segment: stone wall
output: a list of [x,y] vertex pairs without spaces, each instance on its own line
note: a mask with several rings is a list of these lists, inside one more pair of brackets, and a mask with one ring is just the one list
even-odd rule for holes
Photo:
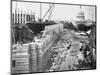
[[[42,72],[46,70],[46,68],[47,64],[50,59],[51,53],[50,55],[50,51],[49,51],[52,45],[52,43],[49,45],[47,46],[49,47],[39,48],[37,44],[33,43],[30,43],[26,45],[22,44],[24,45],[18,45],[14,46],[16,47],[16,50],[12,50],[12,62],[15,61],[15,67],[12,66],[12,73],[29,73],[38,72]],[[20,52],[25,52],[23,54]],[[15,54],[16,52],[17,54],[18,55]],[[17,63],[21,62],[20,63],[20,64]]]

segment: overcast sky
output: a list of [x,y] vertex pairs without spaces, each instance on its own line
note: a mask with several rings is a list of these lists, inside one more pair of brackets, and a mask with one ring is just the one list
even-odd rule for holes
[[[52,12],[51,19],[54,20],[75,20],[77,13],[81,12],[79,11],[84,11],[85,17],[85,19],[95,20],[95,7],[91,6],[82,6],[81,5],[82,9],[80,9],[80,6],[76,5],[67,5],[59,4],[55,4],[54,8]],[[38,18],[40,17],[40,3],[36,3],[22,2],[14,2],[13,0],[12,5],[12,12],[14,12],[16,7],[17,7],[17,11],[18,9],[21,13],[21,9],[24,13],[28,13],[31,14],[32,11],[35,15],[37,19]],[[42,18],[46,12],[49,8],[49,4],[42,3]],[[46,20],[48,18],[48,14],[45,18]]]

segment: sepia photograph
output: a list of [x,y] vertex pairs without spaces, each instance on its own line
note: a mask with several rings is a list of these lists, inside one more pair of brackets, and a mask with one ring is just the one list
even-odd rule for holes
[[96,12],[97,10],[96,5],[89,5],[75,4],[63,3],[43,2],[32,1],[16,0],[11,0],[11,74],[14,75],[23,74],[27,74],[56,72],[71,71],[88,70],[92,70],[96,69]]

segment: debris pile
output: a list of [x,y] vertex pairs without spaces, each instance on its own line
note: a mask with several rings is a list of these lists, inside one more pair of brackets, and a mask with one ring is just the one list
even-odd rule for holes
[[[52,64],[49,70],[50,71],[56,71],[69,70],[84,69],[88,69],[92,67],[93,62],[92,59],[93,61],[92,56],[90,50],[87,44],[89,43],[89,38],[88,40],[87,36],[82,37],[84,36],[82,35],[76,35],[77,32],[76,32],[69,30],[65,30],[63,34],[61,34],[61,37],[59,41],[56,42],[58,43],[53,44],[51,49],[53,52],[51,59]],[[76,39],[77,37],[77,41]],[[85,42],[82,42],[83,41]],[[84,65],[86,66],[83,66]]]

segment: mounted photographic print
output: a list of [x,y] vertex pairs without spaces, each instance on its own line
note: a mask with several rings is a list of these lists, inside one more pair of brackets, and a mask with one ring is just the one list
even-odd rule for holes
[[27,74],[40,73],[69,71],[90,70],[96,69],[96,6],[94,5],[86,5],[76,4],[60,3],[44,2],[17,0],[12,0],[11,3],[11,74]]

